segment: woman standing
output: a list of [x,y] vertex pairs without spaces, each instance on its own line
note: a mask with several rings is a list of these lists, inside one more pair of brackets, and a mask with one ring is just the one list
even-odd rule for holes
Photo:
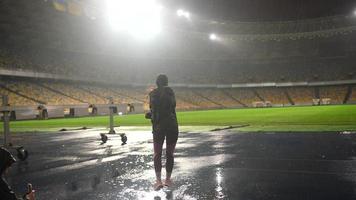
[[[172,185],[171,175],[173,170],[174,160],[174,152],[178,137],[178,126],[175,108],[176,104],[175,96],[173,91],[168,85],[168,77],[162,74],[157,77],[156,84],[157,88],[150,92],[149,99],[150,113],[146,114],[146,118],[150,118],[152,123],[154,151],[154,164],[156,177],[156,181],[154,185],[154,189],[158,190],[164,186],[164,185],[168,186]],[[166,140],[166,178],[163,183],[161,179],[161,175],[162,163],[161,164],[162,150],[164,140]]]

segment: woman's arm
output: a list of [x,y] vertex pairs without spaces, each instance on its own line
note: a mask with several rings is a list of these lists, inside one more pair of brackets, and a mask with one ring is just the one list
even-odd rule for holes
[[174,91],[172,89],[172,97],[171,102],[172,100],[172,105],[175,111],[176,105],[176,100]]

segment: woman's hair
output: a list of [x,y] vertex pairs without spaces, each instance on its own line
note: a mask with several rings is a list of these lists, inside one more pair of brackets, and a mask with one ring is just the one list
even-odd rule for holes
[[158,76],[156,80],[156,83],[157,87],[163,87],[168,86],[168,78],[165,74],[162,74],[158,75]]

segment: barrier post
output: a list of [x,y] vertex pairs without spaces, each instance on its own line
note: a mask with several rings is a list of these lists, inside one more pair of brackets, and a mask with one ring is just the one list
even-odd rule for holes
[[3,97],[2,95],[2,102],[3,110],[2,111],[3,115],[3,119],[4,143],[4,147],[11,146],[11,139],[10,128],[10,124],[9,126],[10,119],[9,115],[10,111],[9,109],[3,109],[9,107],[8,106],[8,96],[4,95]]
[[113,117],[114,113],[114,102],[112,97],[109,97],[109,102],[110,100],[109,104],[110,116],[110,120],[109,124],[110,122],[109,126],[110,126],[109,134],[114,134],[116,133],[114,129],[114,115]]

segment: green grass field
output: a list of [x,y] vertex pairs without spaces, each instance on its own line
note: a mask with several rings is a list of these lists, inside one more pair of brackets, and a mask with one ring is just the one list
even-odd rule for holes
[[[346,131],[356,131],[356,105],[341,105],[337,106],[320,106],[275,108],[253,109],[240,109],[218,110],[200,111],[178,112],[179,126],[219,126],[242,125],[249,124],[249,126],[238,130],[244,131]],[[61,119],[41,120],[13,121],[10,125],[12,132],[54,131],[64,128],[95,127],[108,127],[108,116],[101,116],[99,117],[92,117]],[[115,125],[126,126],[149,126],[150,122],[144,118],[143,114],[115,116]],[[2,131],[2,123],[1,128]]]

